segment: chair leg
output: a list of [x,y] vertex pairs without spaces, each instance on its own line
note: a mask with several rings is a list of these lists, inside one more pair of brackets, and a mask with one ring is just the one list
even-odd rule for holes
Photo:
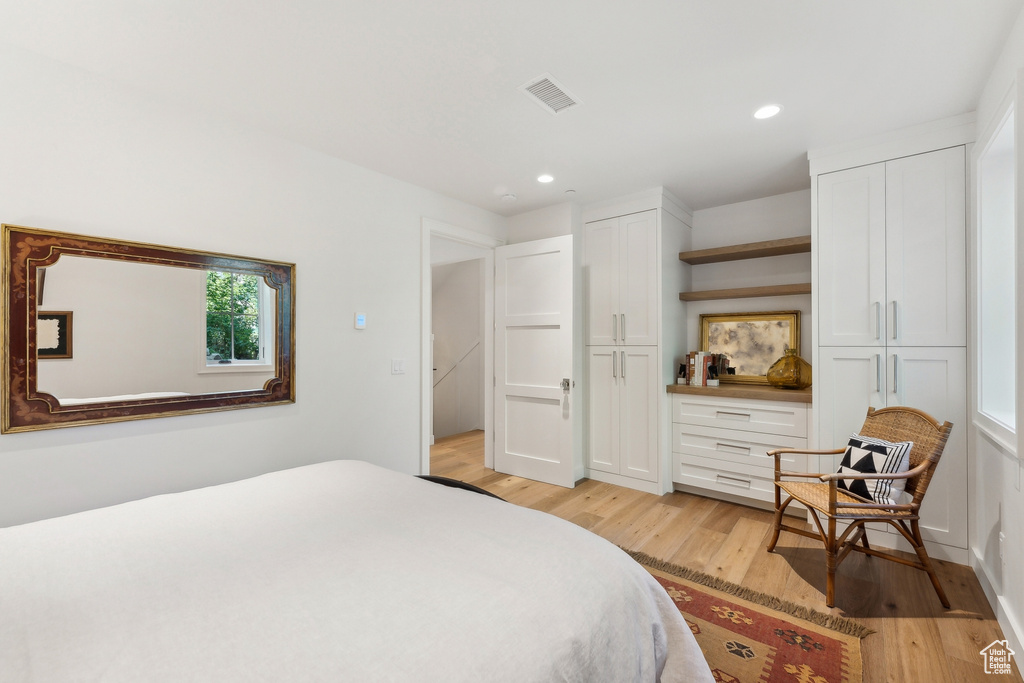
[[779,502],[779,489],[776,487],[776,510],[774,520],[774,532],[771,540],[767,547],[767,552],[773,552],[775,548],[780,535],[782,523],[782,516],[785,510],[793,499],[791,495],[786,501],[780,505]]
[[826,590],[826,605],[831,608],[834,607],[835,599],[835,576],[837,567],[836,560],[836,520],[830,516],[828,523],[828,532],[825,544],[827,577]]
[[921,563],[924,567],[939,598],[944,608],[949,609],[950,604],[940,583],[931,561],[926,551],[919,527],[919,523],[916,519],[911,521],[911,525],[913,536],[915,540],[915,550]]

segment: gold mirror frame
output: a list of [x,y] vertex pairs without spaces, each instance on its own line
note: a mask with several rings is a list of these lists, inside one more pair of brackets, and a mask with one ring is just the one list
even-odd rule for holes
[[[716,314],[700,314],[700,338],[701,350],[710,353],[722,353],[729,357],[734,368],[743,369],[744,364],[758,370],[758,374],[751,374],[719,375],[720,382],[746,384],[767,384],[766,371],[789,347],[800,353],[800,311],[764,312]],[[747,356],[739,363],[738,354]],[[747,349],[737,347],[745,341]]]
[[[90,237],[4,224],[2,228],[3,250],[2,273],[3,327],[3,386],[0,432],[9,433],[244,408],[295,402],[294,365],[294,264],[148,244]],[[274,358],[275,375],[259,389],[77,404],[62,406],[57,398],[37,389],[37,362],[36,325],[40,278],[45,276],[45,268],[55,263],[63,255],[69,255],[204,270],[215,270],[260,276],[275,293]]]

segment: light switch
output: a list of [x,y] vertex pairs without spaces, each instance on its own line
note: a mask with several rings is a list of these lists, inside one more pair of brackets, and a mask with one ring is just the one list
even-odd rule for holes
[[405,359],[392,359],[392,368],[391,373],[394,375],[405,374]]
[[360,313],[356,312],[355,315],[355,321],[354,325],[355,329],[366,329],[366,317],[365,313]]

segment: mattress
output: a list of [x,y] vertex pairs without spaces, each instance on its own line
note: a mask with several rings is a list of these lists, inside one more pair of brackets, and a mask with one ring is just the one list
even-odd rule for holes
[[711,674],[685,622],[661,586],[625,553],[601,538],[563,520],[468,491],[449,488],[359,461],[338,460],[282,471],[224,485],[166,495],[0,530],[0,681],[34,682],[275,681],[610,681],[712,681]]

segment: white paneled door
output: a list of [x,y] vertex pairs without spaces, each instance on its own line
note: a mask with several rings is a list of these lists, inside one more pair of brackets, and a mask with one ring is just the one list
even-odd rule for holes
[[572,431],[573,385],[572,333],[573,279],[572,235],[500,247],[495,250],[495,471],[567,487],[574,486]]

